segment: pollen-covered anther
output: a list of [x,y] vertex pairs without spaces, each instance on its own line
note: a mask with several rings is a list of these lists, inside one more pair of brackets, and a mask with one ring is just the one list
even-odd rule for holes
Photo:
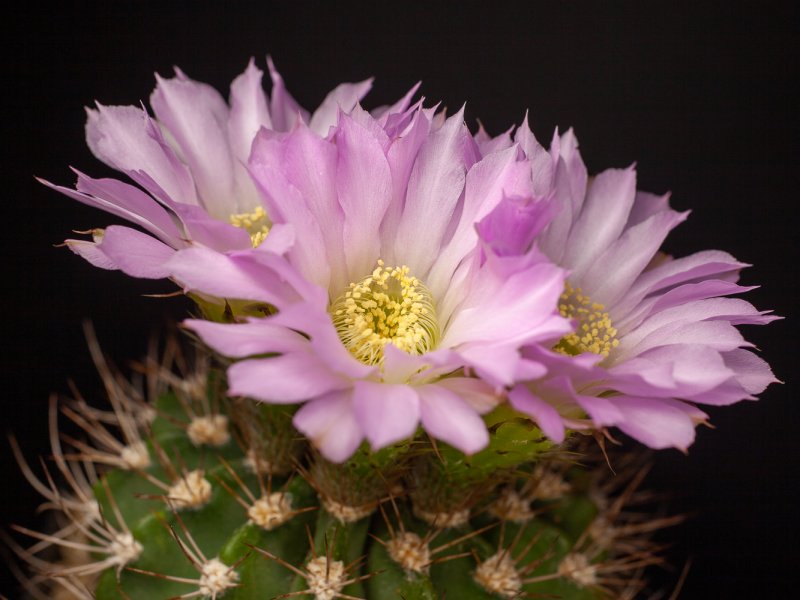
[[414,507],[414,513],[416,516],[430,525],[442,528],[453,528],[465,525],[469,520],[469,509],[463,509],[450,512],[437,512],[427,511]]
[[556,346],[555,350],[564,354],[573,355],[589,352],[607,357],[613,348],[618,347],[617,330],[613,326],[611,319],[603,304],[593,302],[588,295],[584,294],[580,288],[573,288],[570,283],[566,281],[564,291],[560,297],[558,306],[560,314],[566,318],[575,320],[577,324],[576,330],[562,338]]
[[219,447],[225,445],[230,440],[229,425],[229,421],[227,416],[219,414],[211,414],[209,415],[197,416],[192,419],[187,429],[187,434],[192,444],[196,446],[207,445],[215,447]]
[[500,494],[499,498],[492,504],[489,510],[491,514],[502,520],[520,523],[526,522],[536,515],[530,506],[530,500],[525,498],[513,488],[505,488]]
[[215,557],[199,565],[200,577],[198,583],[199,592],[205,597],[210,597],[215,598],[219,596],[228,589],[235,586],[239,579],[237,572],[229,566],[223,563],[220,559]]
[[112,562],[117,565],[126,565],[137,560],[143,551],[143,547],[133,536],[130,532],[120,532],[114,536],[108,547],[108,553],[112,558]]
[[290,495],[285,493],[277,492],[258,498],[248,509],[247,513],[250,520],[257,525],[268,531],[274,529],[290,519],[294,513],[293,512]]
[[182,476],[169,488],[166,495],[168,500],[173,507],[177,509],[197,509],[201,508],[207,504],[211,498],[213,489],[209,481],[205,479],[203,470],[195,470],[189,472]]
[[330,560],[325,556],[321,556],[311,559],[306,566],[305,573],[305,577],[308,587],[308,593],[313,594],[316,600],[333,600],[338,597],[348,580],[344,565],[341,561],[335,560]]
[[343,524],[353,523],[362,519],[371,514],[376,507],[372,504],[353,506],[347,505],[336,501],[328,497],[322,497],[322,506],[327,512]]
[[146,445],[143,441],[139,440],[125,446],[121,449],[119,457],[122,463],[121,467],[131,470],[136,470],[148,468],[151,463],[149,453]]
[[235,226],[246,230],[250,236],[252,247],[258,247],[266,238],[270,229],[270,222],[266,213],[263,207],[257,206],[252,212],[246,213],[231,214],[228,221]]
[[386,267],[382,260],[378,260],[376,267],[370,275],[356,283],[351,283],[348,290],[330,306],[330,312],[340,338],[347,349],[361,362],[372,365],[382,364],[384,348],[389,343],[409,354],[420,355],[432,350],[437,344],[440,333],[432,295],[420,280],[411,275],[408,266]]
[[475,581],[488,592],[493,593],[503,598],[517,598],[522,592],[523,583],[522,578],[516,568],[514,561],[507,550],[501,550],[479,564],[473,576]]
[[558,574],[573,581],[582,587],[586,587],[598,584],[598,576],[597,567],[593,565],[585,554],[573,552],[568,554],[563,558],[558,567]]
[[427,542],[418,535],[412,532],[400,531],[391,540],[386,543],[387,550],[391,558],[402,567],[406,570],[421,573],[426,573],[431,562],[431,551]]

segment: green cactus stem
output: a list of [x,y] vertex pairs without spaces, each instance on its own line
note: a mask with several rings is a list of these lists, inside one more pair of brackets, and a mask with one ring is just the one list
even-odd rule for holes
[[[53,464],[38,476],[11,443],[26,476],[45,495],[46,507],[57,515],[62,528],[45,533],[16,528],[34,541],[27,546],[9,538],[9,544],[32,570],[24,585],[31,597],[121,599],[204,598],[234,600],[281,598],[391,600],[486,600],[551,597],[579,600],[632,598],[644,588],[644,568],[662,561],[651,538],[653,531],[674,524],[679,518],[646,519],[622,509],[635,497],[645,471],[635,463],[615,477],[586,442],[555,448],[531,422],[504,405],[486,417],[492,438],[488,448],[470,457],[422,435],[374,453],[364,446],[344,465],[325,462],[291,426],[291,410],[226,396],[223,373],[201,354],[188,372],[173,369],[186,363],[174,341],[169,341],[166,360],[147,359],[139,368],[146,374],[145,391],[128,382],[105,361],[93,341],[92,350],[112,406],[108,412],[93,408],[80,397],[52,401]],[[58,411],[85,432],[84,440],[58,436]]]

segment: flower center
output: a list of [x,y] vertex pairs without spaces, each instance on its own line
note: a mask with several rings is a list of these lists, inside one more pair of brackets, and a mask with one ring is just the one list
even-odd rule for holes
[[432,295],[417,278],[410,275],[408,266],[386,267],[382,260],[378,260],[373,273],[356,283],[351,283],[348,290],[330,306],[330,310],[335,327],[345,347],[361,362],[372,365],[382,364],[383,358],[383,349],[389,343],[410,354],[421,355],[435,347],[440,335]]
[[258,206],[252,212],[248,213],[231,214],[228,221],[235,226],[244,229],[249,233],[253,248],[257,247],[265,240],[270,228],[270,223],[265,210],[262,206]]
[[592,302],[588,295],[583,294],[581,288],[573,288],[569,282],[565,282],[565,288],[559,300],[559,311],[563,317],[576,320],[578,324],[576,331],[564,336],[555,347],[556,351],[569,355],[576,355],[587,352],[591,352],[607,357],[612,349],[618,346],[617,331],[613,326],[610,317],[603,304]]

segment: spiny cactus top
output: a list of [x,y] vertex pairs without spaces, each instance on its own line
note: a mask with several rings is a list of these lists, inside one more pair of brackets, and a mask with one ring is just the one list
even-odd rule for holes
[[182,74],[159,81],[150,101],[156,117],[137,107],[105,107],[89,110],[87,141],[97,157],[128,175],[139,187],[111,179],[96,180],[79,173],[76,189],[55,188],[71,197],[124,217],[146,231],[117,226],[94,230],[94,241],[67,240],[69,247],[94,264],[140,277],[171,278],[198,301],[206,319],[186,322],[211,348],[234,360],[228,369],[231,393],[271,403],[304,403],[293,422],[330,460],[343,461],[366,439],[374,450],[415,435],[420,424],[432,436],[472,454],[490,441],[481,415],[505,401],[535,421],[552,440],[563,441],[566,430],[617,428],[654,448],[690,446],[696,425],[707,418],[697,404],[729,404],[759,394],[774,378],[767,364],[751,351],[735,325],[768,323],[772,318],[730,295],[748,290],[735,282],[743,265],[725,252],[707,251],[676,259],[658,252],[665,235],[687,216],[669,209],[667,197],[637,191],[635,169],[611,169],[589,179],[573,131],[553,136],[549,149],[537,143],[525,119],[513,135],[470,134],[461,110],[450,117],[414,98],[416,86],[395,104],[368,112],[359,105],[372,81],[338,86],[311,116],[292,99],[270,61],[271,97],[261,89],[261,72],[252,63],[233,83],[228,104],[215,90]]

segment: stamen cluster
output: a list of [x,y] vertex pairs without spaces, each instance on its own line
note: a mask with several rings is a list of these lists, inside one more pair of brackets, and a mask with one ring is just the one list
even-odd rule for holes
[[350,284],[348,291],[331,305],[331,312],[335,327],[345,347],[360,361],[371,365],[382,364],[384,346],[391,344],[410,354],[421,355],[434,348],[440,335],[432,295],[418,279],[411,275],[408,266],[386,267],[382,260],[378,260],[377,265],[371,274],[358,282]]
[[256,249],[266,238],[270,229],[269,220],[263,206],[258,206],[252,212],[246,213],[230,214],[229,221],[232,225],[246,230],[250,235],[252,246]]
[[569,282],[565,282],[565,288],[559,300],[559,312],[563,317],[576,320],[578,323],[575,331],[564,336],[555,349],[563,354],[574,355],[589,352],[607,357],[612,349],[618,346],[617,329],[613,327],[611,319],[603,304],[593,302],[588,295],[584,294],[580,288],[573,288]]

